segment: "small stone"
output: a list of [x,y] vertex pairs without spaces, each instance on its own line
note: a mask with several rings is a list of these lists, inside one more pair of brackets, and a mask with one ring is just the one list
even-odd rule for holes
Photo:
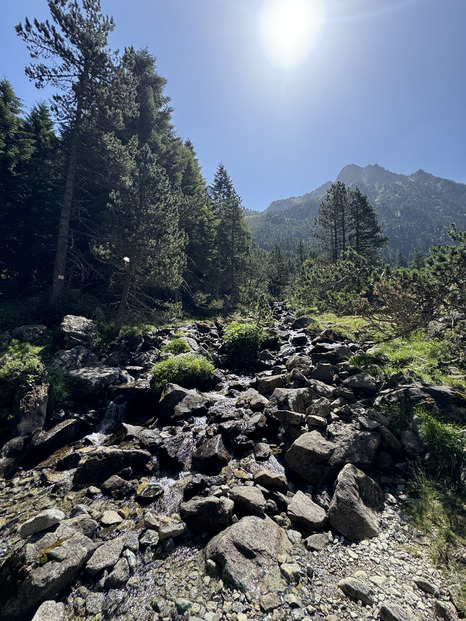
[[158,545],[159,541],[159,534],[155,530],[147,529],[141,536],[139,540],[140,545],[145,546],[150,546],[154,547]]
[[65,607],[64,603],[60,603],[53,601],[44,601],[40,606],[33,617],[32,621],[64,621],[65,617]]
[[260,605],[261,609],[265,612],[270,612],[280,607],[281,606],[281,602],[277,594],[271,593],[267,593],[269,594],[262,595],[259,600]]
[[123,518],[119,515],[118,511],[108,510],[103,513],[100,521],[103,526],[110,526],[114,525],[119,524],[123,522]]
[[325,533],[317,533],[319,534],[314,534],[305,539],[304,542],[306,546],[309,551],[321,551],[325,549],[331,542],[329,536]]
[[283,576],[284,576],[288,583],[295,583],[299,582],[300,576],[300,570],[299,565],[290,563],[285,563],[280,566],[280,570]]
[[300,608],[302,605],[300,600],[292,593],[287,593],[284,598],[286,603],[292,608]]
[[420,589],[427,593],[432,594],[439,594],[439,590],[437,586],[427,579],[420,576],[413,576],[413,580]]
[[383,605],[380,610],[380,617],[381,621],[416,621],[416,618],[409,612],[404,608],[395,604],[388,605]]
[[435,601],[435,610],[437,617],[446,621],[458,621],[459,619],[455,606],[452,603],[443,601]]
[[175,605],[178,613],[182,614],[188,610],[192,607],[192,603],[190,600],[183,598],[179,598],[175,600]]
[[351,599],[355,601],[361,601],[365,605],[373,605],[373,593],[371,588],[365,583],[353,577],[348,577],[338,582],[338,587]]

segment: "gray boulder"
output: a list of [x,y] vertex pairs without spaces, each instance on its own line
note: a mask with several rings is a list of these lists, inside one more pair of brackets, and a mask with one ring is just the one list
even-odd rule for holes
[[308,495],[299,490],[296,492],[288,506],[288,515],[293,523],[302,527],[309,532],[323,527],[327,519],[327,515],[325,510],[314,502]]
[[377,382],[375,378],[370,375],[366,374],[356,374],[349,377],[343,381],[343,386],[347,388],[363,393],[370,395],[375,395],[377,391]]
[[32,343],[41,341],[45,338],[47,331],[47,327],[44,325],[23,325],[12,330],[11,334],[12,338],[24,342],[28,342]]
[[59,337],[65,348],[68,349],[75,347],[77,345],[82,345],[86,347],[92,346],[96,341],[98,334],[97,326],[94,322],[82,316],[66,315],[63,320],[59,328]]
[[328,518],[332,527],[349,540],[356,541],[377,536],[379,529],[380,517],[379,513],[383,504],[383,491],[377,483],[353,465],[348,463],[339,474],[336,482],[334,494],[328,512]]
[[223,443],[222,436],[218,434],[206,440],[205,440],[201,446],[193,453],[192,464],[193,469],[204,474],[210,474],[208,475],[218,474],[224,466],[228,464],[230,460],[230,456]]
[[325,438],[319,431],[312,431],[304,433],[296,439],[285,454],[285,463],[293,471],[312,484],[317,484],[333,479],[341,468],[346,464],[351,463],[361,468],[370,468],[374,462],[381,442],[380,434],[373,432],[362,431],[355,427],[347,424],[342,426],[332,425],[328,427],[330,439]]
[[94,396],[100,393],[106,389],[111,385],[118,382],[120,378],[120,373],[119,369],[101,364],[93,353],[81,345],[79,345],[69,350],[61,350],[54,355],[52,362],[52,366],[62,373],[67,380],[67,384],[70,391],[70,398],[79,400]]
[[47,529],[59,523],[65,518],[65,514],[60,509],[48,509],[39,513],[22,524],[19,529],[20,536],[24,539],[34,534]]
[[178,385],[168,383],[164,389],[159,404],[159,414],[162,419],[167,420],[169,419],[176,420],[188,418],[192,416],[204,416],[207,412],[207,408],[209,404],[209,400],[194,389],[187,389]]
[[233,500],[239,514],[248,514],[261,515],[264,513],[266,506],[266,500],[260,490],[254,486],[234,486],[229,493],[230,498]]
[[175,435],[163,439],[158,449],[158,454],[161,464],[170,468],[177,470],[190,470],[192,463],[194,447],[194,438],[192,432],[179,432]]
[[206,560],[212,560],[220,566],[223,580],[235,588],[242,589],[247,592],[254,590],[259,584],[270,591],[277,591],[283,584],[279,568],[279,557],[291,553],[291,544],[284,530],[268,517],[262,518],[254,516],[247,516],[214,537],[208,544],[205,550]]
[[86,565],[86,570],[89,574],[94,575],[105,569],[114,567],[121,555],[125,544],[126,538],[125,534],[118,537],[107,541],[97,548],[88,561]]
[[196,533],[207,532],[216,533],[225,528],[231,524],[234,505],[233,500],[223,497],[219,498],[211,496],[206,497],[196,497],[180,505],[180,516],[190,530]]
[[125,468],[130,467],[135,475],[150,475],[152,468],[152,456],[148,451],[132,448],[124,449],[109,447],[97,447],[83,456],[83,461],[78,467],[74,475],[73,480],[74,484],[80,486],[92,485],[99,486],[112,475],[121,471]]
[[61,602],[57,602],[50,600],[42,603],[39,607],[37,611],[32,620],[33,621],[65,621],[65,604]]
[[6,579],[12,587],[9,592],[9,596],[0,606],[0,617],[6,621],[19,621],[32,617],[38,606],[43,602],[59,594],[71,584],[96,547],[93,541],[80,533],[74,533],[68,529],[66,530],[71,535],[65,539],[58,540],[56,545],[50,549],[41,558],[42,564],[37,567],[36,563],[26,564],[23,557],[14,556],[10,557],[9,562],[2,566],[0,580],[3,584]]

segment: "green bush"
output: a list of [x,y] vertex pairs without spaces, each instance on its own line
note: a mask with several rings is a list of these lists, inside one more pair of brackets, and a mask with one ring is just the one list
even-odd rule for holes
[[207,383],[212,378],[214,367],[209,361],[202,356],[191,354],[183,354],[168,359],[157,362],[152,369],[152,373],[151,388],[155,393],[160,394],[167,383],[175,383],[187,388],[201,387]]
[[44,366],[38,353],[43,349],[39,346],[34,346],[29,343],[12,340],[7,347],[3,348],[0,353],[0,383],[18,386],[28,384],[32,384],[37,376],[41,375],[44,371]]
[[250,360],[257,352],[265,338],[263,330],[256,323],[245,323],[235,322],[227,326],[224,331],[223,340],[226,353],[232,358],[236,360]]
[[190,349],[188,343],[184,339],[180,338],[174,338],[162,346],[161,350],[164,352],[168,352],[177,355],[183,353],[189,352]]

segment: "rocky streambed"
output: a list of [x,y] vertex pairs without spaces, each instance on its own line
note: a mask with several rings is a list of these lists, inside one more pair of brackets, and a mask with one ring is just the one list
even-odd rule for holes
[[[201,391],[168,384],[159,401],[149,387],[149,371],[175,330],[168,329],[120,342],[102,357],[95,348],[95,326],[85,318],[66,317],[60,331],[61,347],[53,361],[72,387],[68,402],[56,411],[46,408],[46,380],[11,397],[17,419],[0,452],[0,618],[9,621],[88,619],[243,621],[257,619],[338,620],[355,619],[410,620],[456,619],[456,584],[447,584],[430,562],[427,536],[413,528],[407,516],[406,482],[412,461],[425,459],[415,417],[401,430],[385,414],[388,405],[422,404],[455,421],[465,414],[466,394],[446,387],[427,386],[398,376],[383,382],[349,362],[365,346],[340,340],[330,330],[318,331],[304,318],[298,319],[284,309],[277,309],[270,346],[241,370],[232,368],[221,347],[222,324],[201,322],[177,327],[193,352],[204,354],[216,364],[215,383]],[[27,326],[15,336],[32,339],[44,328]]]

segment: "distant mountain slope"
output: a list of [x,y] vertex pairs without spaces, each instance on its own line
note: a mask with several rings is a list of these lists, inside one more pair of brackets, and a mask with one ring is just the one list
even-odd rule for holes
[[[421,170],[407,176],[388,171],[376,164],[362,167],[353,164],[344,167],[336,178],[352,188],[357,186],[370,200],[376,209],[381,227],[390,240],[387,257],[393,259],[400,252],[408,258],[416,247],[428,252],[429,246],[449,241],[447,232],[452,222],[461,228],[466,228],[466,185],[434,176]],[[332,182],[328,182],[315,190],[302,196],[274,201],[264,212],[258,212],[246,218],[256,241],[260,246],[268,249],[278,243],[285,248],[293,246],[299,239],[310,240],[320,203]]]

